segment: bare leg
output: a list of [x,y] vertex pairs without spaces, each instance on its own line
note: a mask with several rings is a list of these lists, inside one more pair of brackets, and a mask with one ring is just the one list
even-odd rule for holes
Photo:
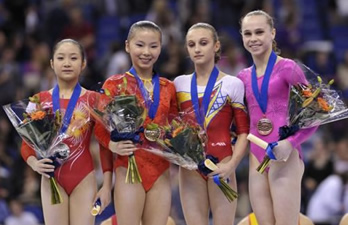
[[249,165],[250,163],[249,172],[249,190],[251,205],[259,223],[263,225],[275,225],[275,218],[273,210],[273,204],[269,186],[268,179],[268,174],[269,173],[265,172],[261,175],[256,169],[260,164],[254,155],[250,153],[249,158]]
[[114,196],[115,208],[117,216],[117,221],[119,225],[139,225],[142,217],[145,201],[146,194],[142,184],[126,184],[125,182],[127,169],[123,167],[118,167],[116,170],[116,176],[114,192]]
[[[219,225],[233,225],[234,223],[235,216],[237,204],[237,200],[234,201],[230,203],[225,196],[218,186],[214,183],[213,179],[209,179],[208,182],[208,190],[210,206],[212,211],[213,217],[213,223]],[[237,191],[236,178],[234,173],[229,177],[230,181],[229,185],[233,190]],[[221,161],[224,162],[230,160],[230,157],[226,157],[226,158]]]
[[276,225],[296,225],[298,224],[300,208],[301,188],[301,180],[303,175],[304,169],[304,163],[299,157],[298,150],[293,150],[289,158],[286,162],[278,162],[276,161],[272,162],[269,173],[269,181],[271,189],[271,193],[273,201],[273,206],[276,223]]
[[187,225],[208,225],[209,221],[209,206],[208,193],[207,182],[195,171],[191,171],[183,168],[179,168],[179,173],[180,181],[179,179],[180,197],[183,209],[184,215]]
[[93,206],[94,202],[93,201],[97,191],[97,187],[96,183],[95,172],[93,171],[86,176],[75,188],[70,196],[70,205],[69,209],[70,219],[70,224],[75,224],[94,225],[95,217],[91,215],[90,211]]
[[52,205],[51,202],[51,191],[49,179],[45,177],[41,177],[41,197],[44,215],[45,225],[69,225],[69,198],[64,189],[58,184],[57,184],[63,200],[63,202],[59,204]]
[[170,213],[171,201],[171,190],[169,178],[169,172],[168,170],[160,176],[157,180],[153,186],[146,194],[146,199],[143,217],[142,221],[142,225],[166,225]]

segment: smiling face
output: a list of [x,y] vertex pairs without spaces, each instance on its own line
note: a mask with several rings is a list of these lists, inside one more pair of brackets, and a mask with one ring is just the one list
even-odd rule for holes
[[161,50],[161,34],[157,31],[153,29],[137,28],[133,32],[132,36],[126,41],[126,52],[130,53],[131,60],[133,65],[137,71],[152,71],[154,63],[156,62],[160,54]]
[[55,48],[53,57],[51,60],[51,66],[57,76],[58,80],[64,81],[66,82],[70,82],[78,80],[79,76],[86,65],[86,62],[78,45],[72,42],[67,41],[61,43]]
[[250,52],[254,56],[263,55],[271,51],[272,47],[272,43],[275,37],[275,30],[270,24],[267,20],[266,16],[262,15],[251,15],[245,17],[242,21],[242,27],[241,25],[242,32],[243,44],[246,50]]

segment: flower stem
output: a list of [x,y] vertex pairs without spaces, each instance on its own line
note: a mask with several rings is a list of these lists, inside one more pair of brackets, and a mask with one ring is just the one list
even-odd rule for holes
[[63,202],[60,192],[57,185],[56,181],[54,177],[51,177],[49,178],[51,190],[51,204],[59,204]]
[[129,156],[128,161],[128,165],[126,177],[126,181],[124,182],[132,184],[137,183],[141,183],[142,181],[142,179],[139,172],[136,162],[134,154],[133,154]]
[[231,188],[225,181],[223,178],[219,178],[221,186],[220,184],[219,187],[220,189],[226,197],[229,202],[231,202],[235,200],[237,197],[238,199],[238,193]]
[[257,167],[257,171],[262,174],[263,174],[266,169],[268,166],[270,162],[270,158],[266,155],[260,165]]

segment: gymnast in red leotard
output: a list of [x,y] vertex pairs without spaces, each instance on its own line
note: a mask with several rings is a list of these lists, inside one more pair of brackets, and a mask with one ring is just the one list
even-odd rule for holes
[[[171,203],[171,191],[169,177],[169,162],[164,159],[136,146],[131,140],[114,142],[110,140],[110,134],[100,123],[96,124],[95,134],[100,143],[104,146],[108,147],[112,152],[117,153],[114,165],[116,173],[115,189],[114,196],[115,207],[118,217],[118,224],[127,225],[141,224],[145,225],[165,225],[169,215]],[[131,26],[126,43],[126,50],[130,55],[133,66],[128,73],[122,74],[114,75],[107,79],[103,87],[109,91],[112,96],[119,95],[119,87],[126,82],[125,94],[136,94],[137,98],[145,101],[151,99],[152,104],[143,126],[145,127],[150,123],[155,123],[161,125],[166,125],[171,119],[173,115],[177,115],[177,104],[174,84],[170,81],[164,78],[159,78],[158,74],[154,73],[153,66],[159,56],[161,49],[161,30],[157,25],[149,21],[139,21]],[[125,183],[126,174],[128,165],[128,156],[133,153],[142,179],[142,183],[131,184]],[[150,144],[142,135],[142,147]],[[146,95],[151,97],[146,99]]]
[[[104,181],[103,186],[97,194],[97,188],[92,156],[89,149],[92,131],[94,126],[94,122],[90,120],[90,116],[84,104],[95,104],[98,93],[90,91],[80,87],[78,80],[79,76],[86,65],[84,50],[80,43],[71,39],[64,39],[56,44],[53,50],[53,57],[51,60],[51,65],[57,76],[58,85],[55,88],[48,91],[44,91],[37,94],[41,103],[52,106],[53,98],[57,98],[59,103],[59,109],[64,117],[69,102],[72,95],[77,96],[77,101],[74,107],[70,123],[67,129],[68,139],[63,141],[70,149],[70,156],[57,168],[49,164],[53,160],[46,158],[42,159],[38,159],[34,150],[24,142],[22,143],[21,154],[23,158],[33,170],[42,175],[41,186],[41,194],[45,223],[47,225],[68,225],[79,224],[94,225],[94,217],[89,213],[96,199],[100,197],[101,203],[101,211],[110,203],[111,197],[112,161],[112,154],[106,148],[101,148],[100,156],[104,174]],[[54,172],[63,200],[60,204],[51,205],[50,198],[50,185],[47,173]],[[73,125],[82,123],[86,123],[77,129],[72,130]]]

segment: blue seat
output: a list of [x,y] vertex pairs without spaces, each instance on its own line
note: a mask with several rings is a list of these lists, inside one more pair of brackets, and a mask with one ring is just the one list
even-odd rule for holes
[[30,212],[34,214],[37,219],[38,219],[39,223],[43,224],[44,223],[44,219],[42,207],[39,205],[25,205],[24,207],[24,211]]
[[97,53],[98,57],[101,57],[107,50],[110,46],[111,43],[115,41],[121,41],[120,22],[119,18],[116,16],[102,16],[98,21],[97,29],[96,33],[96,37]]

